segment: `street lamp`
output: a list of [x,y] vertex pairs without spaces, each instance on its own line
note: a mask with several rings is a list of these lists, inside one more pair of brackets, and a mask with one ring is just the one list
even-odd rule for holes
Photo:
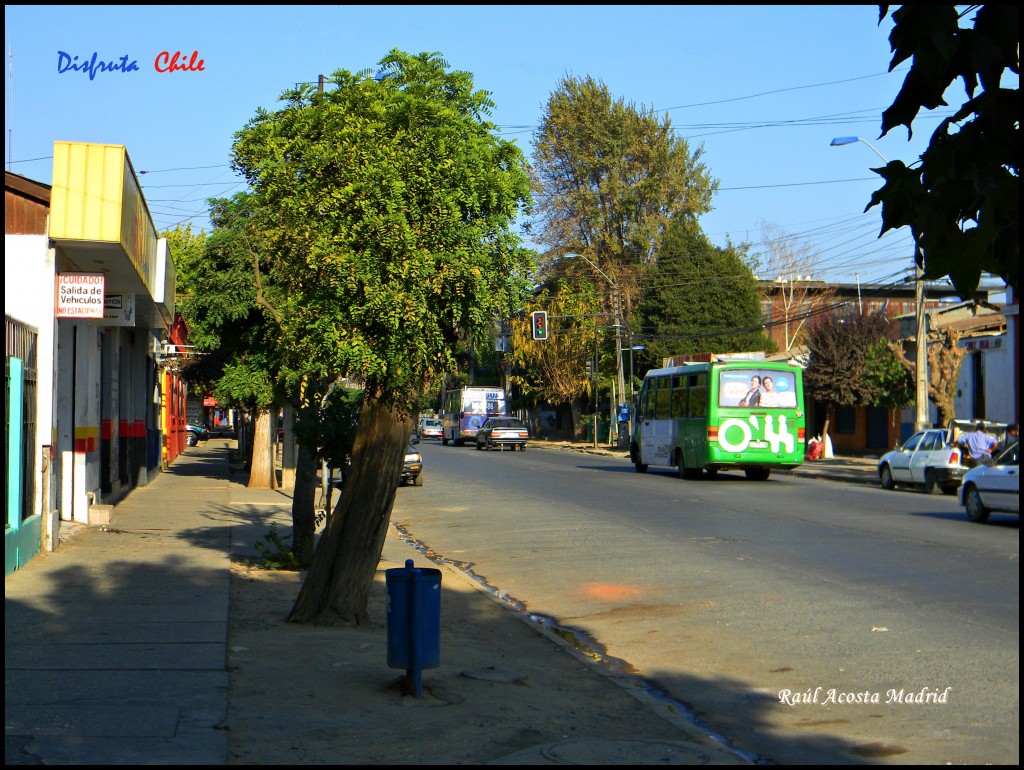
[[570,253],[562,256],[566,258],[579,258],[584,260],[597,272],[609,282],[615,293],[615,311],[614,315],[615,321],[614,327],[615,331],[617,374],[616,382],[620,398],[625,398],[624,375],[623,371],[622,358],[621,328],[622,324],[621,309],[621,297],[617,283],[612,279],[592,261],[582,254]]
[[[919,245],[915,236],[915,300],[916,336],[916,399],[915,430],[920,431],[930,426],[928,403],[927,331],[924,296],[923,259]],[[854,136],[852,137],[837,137],[831,140],[830,146],[841,146],[858,142],[865,144],[888,165],[889,161],[870,143],[862,138]]]

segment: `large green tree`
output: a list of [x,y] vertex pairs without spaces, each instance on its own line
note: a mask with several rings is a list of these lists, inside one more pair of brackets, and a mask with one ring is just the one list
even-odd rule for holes
[[493,105],[487,93],[475,88],[471,74],[451,69],[438,54],[411,55],[395,50],[382,59],[375,73],[337,70],[322,91],[308,86],[284,92],[279,110],[261,110],[235,137],[232,166],[246,177],[263,210],[275,212],[262,233],[287,277],[287,297],[281,304],[282,326],[290,353],[327,377],[343,375],[361,378],[366,388],[345,492],[330,519],[289,619],[324,624],[365,621],[368,596],[384,540],[417,400],[437,378],[454,367],[453,349],[460,334],[485,338],[495,317],[507,317],[520,302],[531,262],[511,226],[530,196],[523,154],[515,145],[499,138],[487,117]]
[[[975,294],[983,271],[1002,277],[1013,289],[1019,290],[1019,87],[1019,7],[1012,5],[963,6],[922,4],[900,6],[892,15],[890,71],[910,59],[912,64],[894,103],[883,113],[882,136],[901,124],[912,134],[912,125],[922,108],[930,110],[947,105],[945,95],[952,84],[962,79],[967,98],[952,116],[941,121],[932,135],[927,149],[911,168],[897,160],[875,170],[886,182],[874,193],[867,208],[882,204],[883,231],[908,225],[918,245],[925,278],[936,280],[949,276],[961,297],[971,299]],[[961,26],[964,15],[973,12],[973,26]],[[880,5],[880,24],[890,6]]]
[[708,241],[695,221],[678,218],[669,225],[657,253],[657,261],[646,270],[643,291],[634,332],[645,347],[641,360],[648,366],[660,366],[663,357],[700,352],[775,351],[776,345],[762,329],[761,295],[757,281],[737,247],[716,247]]
[[[591,77],[579,78],[568,76],[562,79],[550,96],[532,147],[536,205],[534,210],[533,237],[552,258],[575,252],[586,256],[616,283],[624,306],[619,310],[628,321],[637,296],[643,269],[654,257],[658,243],[670,221],[676,218],[694,219],[709,210],[717,184],[701,160],[702,148],[692,150],[685,140],[674,135],[670,119],[611,95],[607,86]],[[588,274],[596,283],[606,280],[583,260],[555,260],[549,274]],[[614,313],[611,293],[604,308]]]

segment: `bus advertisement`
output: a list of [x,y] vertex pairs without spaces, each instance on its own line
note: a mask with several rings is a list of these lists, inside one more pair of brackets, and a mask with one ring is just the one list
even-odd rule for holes
[[442,443],[447,446],[450,441],[460,447],[466,440],[475,441],[476,434],[487,418],[497,416],[507,416],[504,390],[499,387],[488,386],[480,387],[469,386],[459,389],[446,391],[443,398],[441,416],[443,427]]
[[674,467],[682,478],[699,478],[704,472],[713,477],[720,470],[743,470],[749,479],[766,480],[773,468],[786,469],[798,466],[803,462],[806,441],[801,369],[785,362],[745,361],[696,363],[652,370],[647,373],[639,396],[635,426],[630,447],[630,456],[637,472],[645,472],[650,465]]

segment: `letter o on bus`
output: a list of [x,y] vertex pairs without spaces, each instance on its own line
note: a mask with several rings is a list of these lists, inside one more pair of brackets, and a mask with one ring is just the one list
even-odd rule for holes
[[[722,422],[719,427],[718,436],[719,446],[726,451],[733,452],[742,452],[748,447],[752,437],[751,429],[747,423],[737,418],[730,418]],[[742,442],[737,443],[731,442],[728,437],[729,430],[734,427],[738,428],[743,434]]]

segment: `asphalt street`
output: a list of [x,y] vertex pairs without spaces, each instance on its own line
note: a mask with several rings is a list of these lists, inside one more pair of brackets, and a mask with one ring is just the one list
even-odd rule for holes
[[[819,480],[776,473],[768,482],[750,482],[738,474],[720,474],[716,480],[684,481],[667,472],[636,473],[621,457],[540,451],[488,453],[427,443],[421,445],[428,475],[425,488],[402,490],[392,520],[433,554],[458,562],[513,602],[595,644],[610,664],[633,668],[756,755],[787,762],[873,760],[901,762],[1004,762],[1017,758],[1019,527],[1016,517],[995,517],[988,528],[968,523],[955,498]],[[783,704],[782,692],[856,693],[865,703]],[[911,692],[935,698],[949,689],[945,703],[885,702]],[[430,506],[418,505],[416,495],[429,495]]]

